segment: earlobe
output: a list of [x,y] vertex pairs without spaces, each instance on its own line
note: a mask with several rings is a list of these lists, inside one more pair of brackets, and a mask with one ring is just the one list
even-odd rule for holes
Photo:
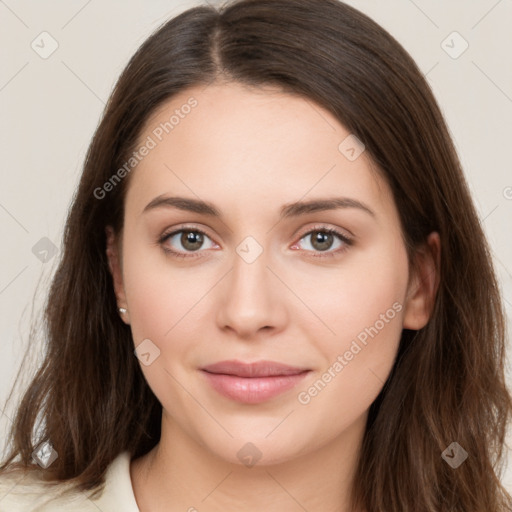
[[127,306],[122,274],[121,267],[120,253],[118,245],[118,241],[113,229],[111,226],[106,226],[105,230],[106,236],[106,252],[109,269],[113,279],[114,289],[119,310],[123,319],[127,323],[129,323],[128,318]]
[[440,255],[441,247],[439,234],[433,231],[428,237],[425,245],[417,251],[415,264],[413,267],[413,274],[410,279],[405,304],[406,304],[403,322],[403,327],[407,329],[418,330],[424,327],[429,320],[432,312],[439,283]]

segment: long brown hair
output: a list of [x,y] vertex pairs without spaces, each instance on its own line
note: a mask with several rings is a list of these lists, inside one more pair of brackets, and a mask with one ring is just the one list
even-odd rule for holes
[[[362,13],[336,0],[240,0],[218,8],[204,6],[191,9],[164,24],[137,51],[118,80],[90,146],[65,229],[62,259],[53,279],[44,313],[46,332],[46,356],[19,404],[10,435],[10,451],[0,469],[32,466],[32,452],[43,440],[49,440],[59,456],[44,472],[49,481],[70,481],[80,490],[100,490],[106,468],[123,450],[138,458],[159,442],[162,408],[143,377],[134,349],[130,329],[119,318],[106,256],[105,226],[112,225],[117,232],[123,225],[124,199],[130,177],[115,185],[104,199],[95,194],[129,158],[144,124],[159,105],[187,87],[223,79],[255,86],[274,85],[313,101],[330,111],[349,131],[358,137],[393,191],[410,257],[432,231],[438,231],[441,241],[440,282],[430,322],[417,333],[404,329],[396,361],[383,389],[371,407],[353,491],[354,503],[370,512],[509,511],[512,499],[500,483],[505,433],[512,405],[504,377],[505,338],[504,317],[490,253],[447,128],[432,92],[412,58],[390,34]],[[468,453],[468,460],[454,470],[440,455],[454,441]],[[45,419],[36,435],[33,431],[39,418]]]

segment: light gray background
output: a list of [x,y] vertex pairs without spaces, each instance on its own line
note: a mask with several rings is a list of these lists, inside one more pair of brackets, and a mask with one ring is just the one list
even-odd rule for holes
[[[0,0],[0,142],[2,151],[0,165],[0,227],[1,231],[0,276],[0,403],[2,407],[24,351],[31,315],[32,300],[36,293],[35,314],[40,308],[58,257],[42,262],[31,250],[45,236],[59,248],[65,215],[78,180],[84,155],[112,87],[130,57],[147,36],[164,21],[200,1],[156,0],[149,2],[100,0],[30,2],[22,0]],[[512,211],[512,169],[510,153],[512,139],[512,0],[480,0],[471,2],[460,0],[349,0],[350,4],[367,14],[389,31],[411,54],[427,77],[447,120],[461,159],[484,227],[492,247],[509,321],[512,317],[512,244],[510,240]],[[58,44],[57,50],[45,60],[32,48],[31,43],[41,52],[51,50],[51,38],[40,35],[45,30]],[[0,432],[4,433],[13,411],[10,405],[1,415]],[[505,485],[512,491],[512,471],[510,467],[504,478]],[[36,362],[40,357],[40,349],[33,347],[30,355]],[[464,39],[469,45],[465,52],[453,59],[464,46]]]

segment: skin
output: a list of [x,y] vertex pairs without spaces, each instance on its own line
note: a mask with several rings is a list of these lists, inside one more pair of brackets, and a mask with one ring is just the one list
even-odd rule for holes
[[[238,84],[218,82],[207,87],[192,87],[169,100],[149,119],[140,137],[141,143],[192,96],[199,104],[141,161],[131,175],[125,203],[124,227],[120,234],[108,229],[108,256],[119,306],[129,310],[121,318],[132,327],[134,346],[149,338],[161,353],[149,366],[141,365],[145,378],[163,407],[161,441],[149,454],[131,462],[131,477],[140,511],[314,511],[349,512],[348,498],[369,408],[379,393],[394,363],[402,328],[421,329],[428,320],[436,283],[435,259],[439,252],[439,237],[434,233],[429,237],[415,272],[411,271],[403,241],[397,209],[386,181],[373,169],[367,152],[350,162],[337,148],[349,133],[328,111],[306,99],[267,88],[252,89]],[[297,387],[261,404],[239,404],[211,389],[199,367],[227,359],[246,361],[271,360],[312,370]],[[365,328],[371,326],[397,302],[401,308],[308,404],[299,403],[298,396],[319,379]],[[350,207],[279,219],[279,209],[290,202],[340,196],[364,203],[373,213]],[[210,201],[222,214],[222,219],[165,206],[142,212],[148,203],[163,194]],[[183,225],[207,232],[202,246],[194,252],[180,243],[180,234],[160,244],[159,237]],[[315,244],[311,230],[333,227],[354,241],[348,246],[335,236],[324,246]],[[253,237],[264,251],[250,265],[235,250],[247,236]],[[248,442],[256,446],[262,456],[253,467],[246,467],[236,454]],[[162,246],[190,255],[182,259],[165,253]]]

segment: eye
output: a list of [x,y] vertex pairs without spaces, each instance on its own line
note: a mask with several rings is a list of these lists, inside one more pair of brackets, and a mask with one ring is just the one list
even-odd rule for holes
[[[330,257],[347,250],[348,247],[352,245],[353,240],[346,235],[335,229],[323,226],[315,226],[314,228],[303,235],[300,240],[306,240],[310,238],[309,246],[313,249],[306,249],[310,251],[323,253],[327,254],[312,254],[313,257]],[[297,248],[297,244],[293,244],[292,249]],[[335,250],[330,250],[333,246],[334,244]],[[336,238],[338,243],[336,244]]]
[[[191,228],[183,227],[169,233],[165,233],[159,238],[159,243],[164,251],[174,257],[182,258],[189,257],[200,257],[199,253],[204,249],[218,247],[204,231],[198,228]],[[326,254],[312,254],[313,257],[332,257],[346,250],[351,246],[353,242],[351,238],[336,229],[324,226],[316,226],[301,236],[300,241],[310,239],[309,244],[313,249],[305,249],[309,252],[324,253]],[[210,247],[203,247],[206,240],[210,241]],[[298,245],[297,243],[292,246],[292,249],[296,249]],[[334,245],[336,250],[330,250]],[[178,246],[178,250],[171,248]]]
[[[205,249],[204,244],[206,239],[210,240],[212,245],[205,248],[211,248],[216,245],[205,232],[197,228],[183,228],[179,230],[175,230],[170,233],[164,233],[159,241],[164,251],[178,257],[197,257],[193,254],[186,254],[197,252],[201,249]],[[178,250],[169,248],[169,246],[175,246],[178,245]]]

